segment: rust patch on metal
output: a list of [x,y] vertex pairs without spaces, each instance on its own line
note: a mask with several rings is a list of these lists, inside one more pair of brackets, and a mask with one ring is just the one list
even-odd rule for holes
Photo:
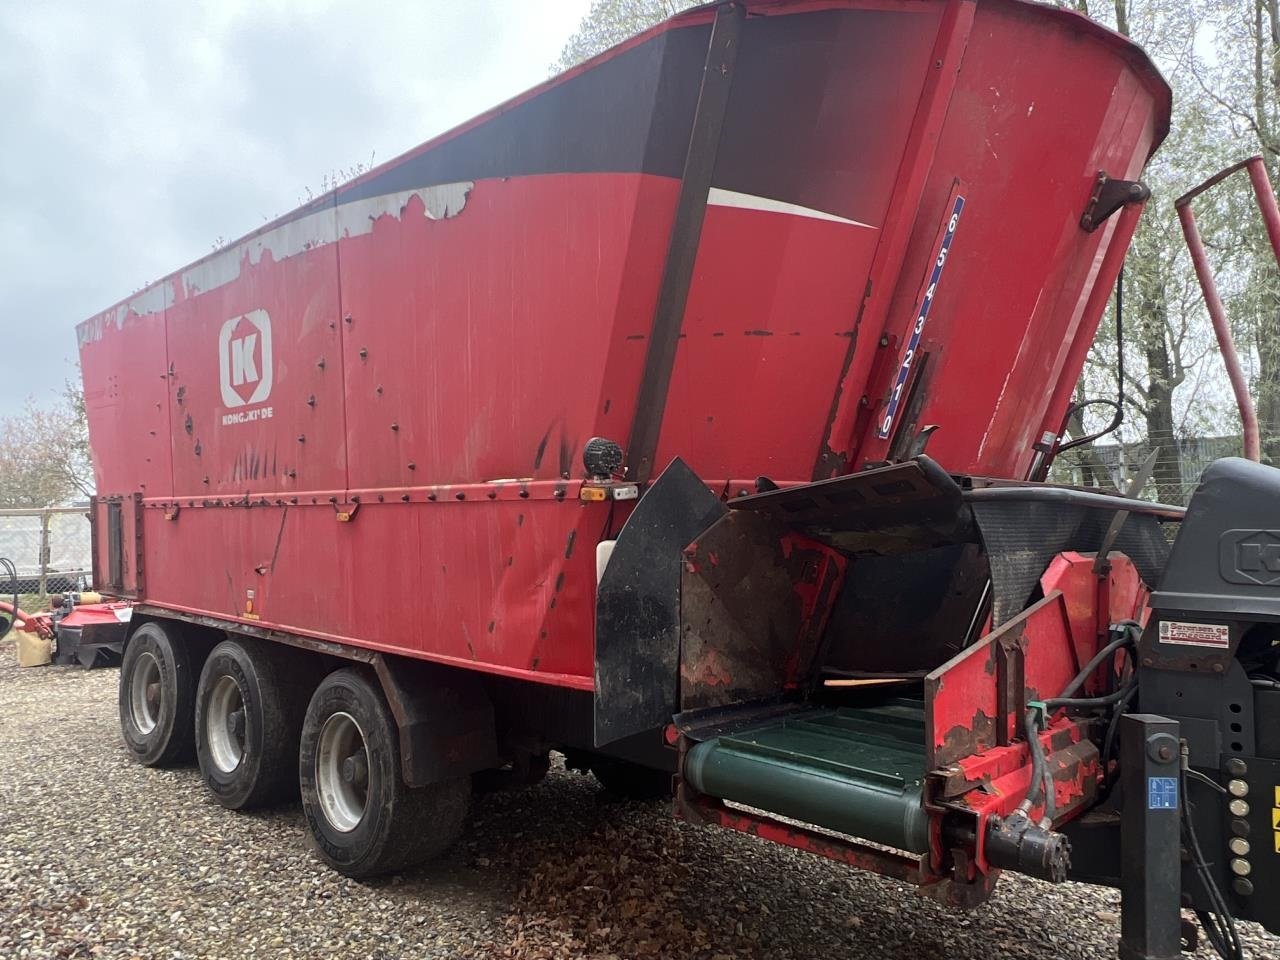
[[768,841],[778,843],[857,868],[918,886],[923,886],[941,879],[930,874],[923,858],[918,858],[844,839],[766,816],[728,808],[718,801],[698,794],[681,783],[676,794],[675,816],[695,825],[717,825]]
[[964,758],[984,751],[996,745],[997,726],[995,720],[978,708],[967,725],[958,725],[950,729],[943,735],[941,745],[936,749],[934,762],[938,766],[946,766]]

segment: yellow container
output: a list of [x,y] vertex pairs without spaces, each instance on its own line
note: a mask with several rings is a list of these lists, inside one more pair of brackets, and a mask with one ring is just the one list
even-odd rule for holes
[[48,665],[52,660],[52,643],[50,639],[40,637],[36,634],[19,631],[15,633],[16,641],[17,659],[19,667],[30,667]]

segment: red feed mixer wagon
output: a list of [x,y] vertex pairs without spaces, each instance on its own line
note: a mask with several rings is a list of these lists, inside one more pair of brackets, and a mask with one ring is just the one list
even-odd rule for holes
[[357,877],[408,866],[441,851],[461,832],[471,791],[537,782],[555,750],[617,792],[673,795],[677,817],[744,831],[891,876],[959,906],[983,901],[1002,870],[1121,886],[1124,956],[1165,959],[1196,934],[1180,910],[1197,909],[1214,945],[1235,950],[1234,916],[1277,927],[1280,854],[1280,686],[1277,670],[1280,472],[1241,459],[1215,463],[1185,509],[1043,483],[1081,370],[1148,192],[1137,178],[1167,131],[1171,92],[1140,48],[1083,17],[1019,0],[749,0],[687,11],[161,280],[78,327],[99,495],[93,502],[96,583],[110,595],[135,601],[120,679],[121,726],[128,749],[145,765],[197,758],[211,792],[233,810],[298,792],[322,858]]

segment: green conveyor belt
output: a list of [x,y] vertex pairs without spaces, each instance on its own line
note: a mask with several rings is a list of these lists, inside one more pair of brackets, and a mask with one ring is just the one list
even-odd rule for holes
[[683,776],[700,793],[762,809],[786,817],[916,853],[928,850],[928,818],[920,803],[925,760],[923,708],[919,701],[896,699],[870,707],[808,709],[698,743],[687,753]]

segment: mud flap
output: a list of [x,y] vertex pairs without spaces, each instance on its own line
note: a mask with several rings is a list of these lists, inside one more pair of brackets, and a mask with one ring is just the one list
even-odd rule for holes
[[727,508],[681,459],[675,459],[644,494],[621,531],[596,593],[594,741],[599,747],[633,734],[664,727],[678,710],[678,678],[680,639],[680,592],[683,549],[727,512]]

